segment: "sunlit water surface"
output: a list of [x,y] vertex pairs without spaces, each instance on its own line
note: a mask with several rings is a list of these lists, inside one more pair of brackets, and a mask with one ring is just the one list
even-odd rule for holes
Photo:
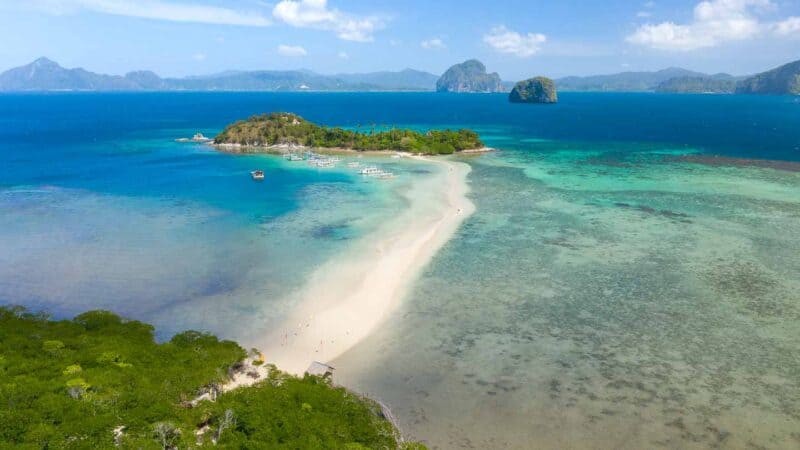
[[[771,169],[749,159],[800,161],[800,103],[789,97],[696,96],[616,94],[564,94],[556,107],[509,105],[503,96],[411,94],[206,94],[78,95],[0,96],[0,299],[65,315],[100,306],[155,323],[162,337],[189,326],[244,340],[276,324],[291,306],[290,298],[313,270],[404,206],[399,191],[426,172],[396,161],[386,162],[402,175],[392,183],[368,183],[346,170],[316,171],[270,157],[224,155],[202,146],[171,142],[197,130],[212,134],[231,120],[262,111],[289,110],[323,123],[365,128],[398,124],[420,128],[470,126],[501,152],[462,159],[473,167],[470,182],[477,211],[425,270],[402,308],[370,338],[335,362],[339,381],[388,402],[408,435],[440,448],[799,448],[800,438],[800,173],[789,163]],[[246,174],[256,166],[268,171],[265,184],[253,183]],[[694,160],[685,156],[712,154],[738,159]]]

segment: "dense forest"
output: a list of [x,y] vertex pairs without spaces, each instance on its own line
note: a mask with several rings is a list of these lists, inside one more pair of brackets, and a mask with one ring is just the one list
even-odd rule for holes
[[800,60],[798,60],[766,72],[761,73],[741,81],[737,86],[736,93],[745,94],[800,95]]
[[185,449],[214,444],[218,448],[364,449],[422,449],[421,444],[399,444],[396,430],[381,414],[377,404],[341,388],[332,386],[328,379],[307,375],[302,378],[290,376],[270,367],[269,376],[254,385],[219,394],[215,401],[192,401],[200,394],[226,381],[230,370],[246,356],[245,350],[232,341],[219,340],[212,335],[191,331],[178,334],[167,342],[156,343],[151,325],[121,318],[107,311],[86,312],[70,320],[53,321],[40,314],[33,314],[20,307],[0,307],[0,448],[83,449],[116,448],[145,449]]
[[237,144],[253,147],[263,147],[284,144],[291,144],[317,148],[337,148],[359,150],[389,150],[425,154],[449,154],[460,151],[485,147],[476,132],[468,130],[433,130],[423,133],[407,129],[393,129],[382,131],[359,132],[336,127],[322,127],[308,121],[297,115],[289,113],[272,113],[252,117],[229,125],[213,140],[217,144]]
[[708,93],[729,94],[734,92],[736,88],[736,81],[732,79],[720,79],[708,77],[676,77],[663,82],[656,86],[655,91],[665,93]]

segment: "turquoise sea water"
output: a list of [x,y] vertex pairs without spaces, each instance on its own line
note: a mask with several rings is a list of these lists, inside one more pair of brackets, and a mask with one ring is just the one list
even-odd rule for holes
[[[700,96],[632,94],[564,94],[556,106],[510,105],[499,95],[374,94],[71,94],[0,96],[0,302],[25,304],[64,316],[93,307],[109,308],[156,323],[162,336],[190,326],[241,339],[279,320],[291,305],[287,299],[310,272],[404,205],[395,191],[425,173],[390,162],[401,175],[392,183],[368,183],[345,170],[309,170],[276,158],[219,154],[199,145],[173,143],[172,139],[199,131],[211,135],[232,120],[263,111],[288,110],[320,123],[365,128],[398,125],[420,128],[470,126],[501,151],[488,156],[460,158],[473,167],[469,180],[477,210],[426,269],[405,303],[381,330],[337,361],[337,380],[388,402],[408,434],[437,448],[794,448],[800,447],[800,173],[793,164],[750,161],[800,161],[800,101],[791,97]],[[265,184],[253,183],[246,174],[256,166],[268,171]],[[686,155],[720,155],[730,159],[690,158]]]

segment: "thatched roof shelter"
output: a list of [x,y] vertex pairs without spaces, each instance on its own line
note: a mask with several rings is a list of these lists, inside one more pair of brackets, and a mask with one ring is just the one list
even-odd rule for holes
[[306,371],[309,375],[313,375],[323,377],[323,378],[332,376],[335,368],[329,365],[317,361],[313,361],[309,367]]

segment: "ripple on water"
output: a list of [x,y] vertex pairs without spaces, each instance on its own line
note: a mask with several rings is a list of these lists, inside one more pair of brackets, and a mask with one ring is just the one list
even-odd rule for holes
[[379,394],[392,405],[412,435],[441,447],[490,448],[557,448],[745,448],[795,448],[800,442],[800,319],[798,315],[800,284],[800,220],[800,186],[794,174],[747,168],[700,168],[641,156],[635,167],[583,162],[587,156],[576,153],[570,159],[565,154],[511,155],[512,165],[477,160],[470,178],[478,210],[425,272],[399,318],[368,341],[360,352],[369,356],[346,355],[340,363],[343,380],[368,392]]

